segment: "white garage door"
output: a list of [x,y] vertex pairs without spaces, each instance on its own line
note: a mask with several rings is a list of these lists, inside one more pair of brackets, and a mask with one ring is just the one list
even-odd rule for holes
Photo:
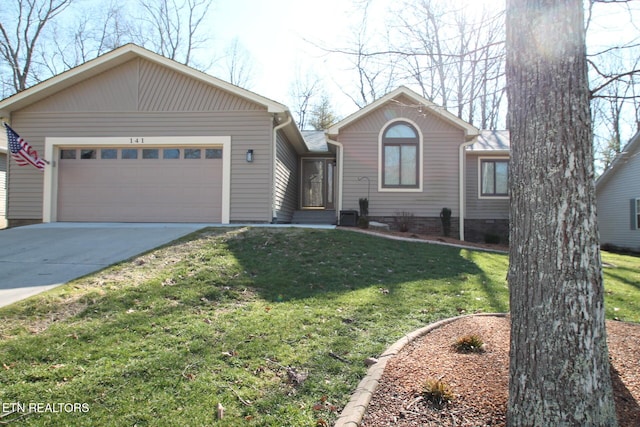
[[223,165],[222,160],[222,149],[218,147],[154,147],[135,148],[129,147],[78,148],[60,149],[58,178],[58,221],[163,222],[221,222]]

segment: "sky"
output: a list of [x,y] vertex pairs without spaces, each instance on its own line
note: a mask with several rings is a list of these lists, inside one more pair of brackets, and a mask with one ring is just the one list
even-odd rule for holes
[[[353,81],[355,74],[347,59],[335,54],[328,54],[316,46],[331,48],[348,47],[353,39],[354,29],[361,25],[362,15],[357,9],[358,0],[279,0],[275,2],[263,0],[217,0],[212,11],[211,28],[214,44],[218,50],[224,50],[236,38],[242,49],[246,50],[252,64],[252,78],[247,88],[259,94],[285,104],[292,108],[290,92],[294,81],[310,73],[318,75],[338,115],[343,117],[357,110],[357,106],[343,92],[346,82]],[[640,34],[638,27],[633,24],[626,10],[627,5],[600,5],[595,5],[589,40],[590,51],[594,52],[605,45]],[[394,0],[370,0],[370,22],[383,28],[389,23],[388,8]],[[466,2],[468,8],[484,3],[490,8],[503,9],[505,0],[445,0],[461,3]],[[635,21],[640,24],[640,0],[630,3],[635,10]],[[208,71],[222,78],[226,78],[212,69]]]
[[[195,53],[202,56],[195,67],[200,68],[200,64],[209,64],[214,57],[214,66],[203,69],[208,73],[228,81],[223,62],[225,52],[236,39],[251,65],[251,78],[245,88],[296,109],[291,94],[294,83],[309,76],[316,76],[320,79],[322,91],[327,94],[335,113],[341,118],[356,111],[358,107],[344,92],[354,93],[357,87],[354,83],[356,76],[353,66],[345,55],[330,54],[324,49],[348,48],[354,45],[354,32],[362,26],[362,5],[367,3],[369,7],[368,27],[381,37],[392,23],[394,16],[388,12],[391,6],[403,5],[403,0],[214,0],[208,18],[203,25],[210,41],[205,49],[201,49]],[[635,0],[621,5],[595,5],[595,21],[589,34],[589,42],[593,52],[613,41],[640,35],[640,29],[631,22],[625,7],[635,7],[635,21],[640,24],[640,0]],[[503,10],[505,0],[436,0],[447,4],[464,5],[465,9],[471,9],[483,5],[490,9]],[[102,0],[82,0],[83,8],[89,5],[107,4]],[[134,4],[132,0],[114,0],[127,5]]]
[[216,45],[223,49],[228,46],[237,38],[241,48],[246,50],[252,63],[252,77],[248,89],[279,102],[287,104],[291,87],[298,76],[302,78],[311,73],[321,78],[323,86],[332,93],[332,101],[340,104],[343,116],[356,108],[350,100],[342,95],[335,81],[343,81],[347,63],[334,55],[330,56],[316,46],[343,47],[347,45],[356,14],[350,2],[343,0],[325,0],[321,1],[299,0],[279,0],[275,2],[256,0],[219,0],[214,7],[212,23],[213,38]]

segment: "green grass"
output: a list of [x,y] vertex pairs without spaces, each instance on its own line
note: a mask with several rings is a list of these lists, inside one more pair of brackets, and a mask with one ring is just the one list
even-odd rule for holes
[[[365,372],[364,358],[378,355],[403,335],[436,320],[464,313],[508,311],[507,255],[417,243],[400,242],[339,230],[263,229],[212,229],[0,310],[0,404],[10,403],[87,403],[88,412],[13,414],[0,419],[1,423],[21,417],[16,425],[46,425],[231,426],[310,426],[332,424]],[[640,323],[639,258],[606,254],[607,316]],[[300,385],[289,380],[288,367],[308,376]],[[216,420],[218,403],[225,407],[224,419]]]

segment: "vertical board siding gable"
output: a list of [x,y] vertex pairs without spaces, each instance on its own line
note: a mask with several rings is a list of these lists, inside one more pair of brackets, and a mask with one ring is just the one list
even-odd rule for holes
[[155,63],[148,61],[140,60],[140,96],[139,111],[228,111],[259,110],[265,108],[250,101],[174,71]]
[[15,114],[37,112],[59,112],[63,111],[70,112],[99,111],[136,111],[138,107],[138,69],[137,60],[132,60],[80,82],[55,94],[28,106]]

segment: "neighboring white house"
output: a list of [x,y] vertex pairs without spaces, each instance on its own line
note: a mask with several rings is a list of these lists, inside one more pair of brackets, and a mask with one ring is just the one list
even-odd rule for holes
[[640,252],[640,132],[638,132],[615,158],[611,165],[599,178],[596,183],[597,199],[597,208],[601,245],[636,251]]

